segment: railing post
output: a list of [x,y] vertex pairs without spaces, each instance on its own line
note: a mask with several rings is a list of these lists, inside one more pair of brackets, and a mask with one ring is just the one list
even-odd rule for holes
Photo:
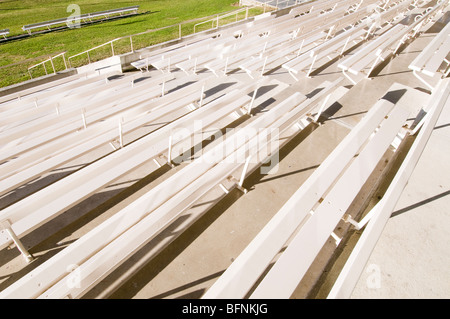
[[112,53],[113,57],[115,55],[113,45],[113,41],[111,41],[111,45]]
[[88,62],[90,65],[91,61],[90,58],[89,51],[87,51]]
[[50,61],[54,72],[55,75],[56,73],[56,71],[54,66],[53,59],[54,58],[50,57]]
[[64,66],[65,64],[65,69],[67,69],[67,64],[65,56],[66,52],[64,52],[62,56],[63,56]]
[[134,52],[133,44],[132,37],[131,35],[130,37],[130,42],[131,48],[131,52]]
[[183,38],[182,37],[181,24],[180,22],[179,27],[179,39]]

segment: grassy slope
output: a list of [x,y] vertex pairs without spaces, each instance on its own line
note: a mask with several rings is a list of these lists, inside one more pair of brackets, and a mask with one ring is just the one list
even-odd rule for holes
[[[94,1],[84,0],[78,0],[74,3],[79,4],[82,14],[136,5],[140,6],[139,13],[149,12],[145,14],[92,25],[73,30],[59,31],[38,35],[22,40],[0,44],[0,67],[45,55],[51,55],[63,51],[67,51],[67,57],[119,37],[178,23],[189,20],[235,9],[232,5],[237,0],[154,0],[112,1],[98,0]],[[23,25],[67,17],[72,13],[67,11],[67,6],[75,1],[27,0],[0,0],[0,29],[9,28],[11,35],[21,34]],[[0,69],[0,86],[4,86],[27,78],[27,74],[23,72],[23,67],[15,79],[8,79],[8,74],[15,73],[14,68],[9,68]],[[29,66],[37,62],[31,62],[25,65]]]

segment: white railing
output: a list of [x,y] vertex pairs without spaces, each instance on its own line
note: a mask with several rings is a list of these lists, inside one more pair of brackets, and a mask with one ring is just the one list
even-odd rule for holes
[[48,74],[47,68],[45,65],[45,63],[50,62],[53,70],[53,73],[56,74],[56,71],[53,60],[58,57],[62,56],[64,62],[65,68],[66,70],[67,68],[67,64],[65,56],[65,54],[68,52],[66,51],[63,52],[58,54],[46,60],[39,63],[28,68],[28,72],[32,80],[33,77],[32,76],[31,69],[35,68],[41,65],[43,66],[45,71],[46,75]]
[[299,4],[303,2],[307,2],[307,0],[266,0],[264,1],[256,1],[259,2],[265,8],[269,6],[277,9],[284,8],[291,6],[293,6]]
[[[92,61],[91,60],[90,52],[105,46],[111,46],[112,57],[115,55],[114,46],[114,42],[125,39],[129,38],[130,44],[130,53],[134,52],[133,41],[133,37],[145,34],[148,34],[167,29],[174,28],[178,27],[178,38],[181,39],[182,35],[182,25],[190,23],[207,18],[209,17],[203,17],[199,18],[183,22],[183,23],[176,24],[146,31],[127,36],[120,37],[107,42],[95,47],[69,57],[68,59],[70,68],[72,67],[71,60],[76,57],[86,54],[88,59],[89,65]],[[216,15],[217,18],[211,19],[217,21],[222,18],[226,16],[231,16],[239,13],[245,10],[247,10],[245,19],[248,19],[248,8],[243,8],[245,9],[240,8],[240,9],[225,13],[222,16]],[[194,34],[195,32],[195,25],[194,27]],[[208,22],[212,22],[209,19]]]
[[246,12],[245,19],[249,18],[248,17],[248,13],[249,7],[246,7],[227,14],[221,16],[217,15],[216,16],[215,18],[202,22],[198,23],[194,25],[194,33],[196,33],[196,27],[203,24],[210,23],[211,23],[211,28],[214,28],[214,23],[216,23],[215,29],[219,27],[219,20],[221,19],[235,15],[236,17],[235,21],[237,21],[238,15],[240,13],[245,11]]

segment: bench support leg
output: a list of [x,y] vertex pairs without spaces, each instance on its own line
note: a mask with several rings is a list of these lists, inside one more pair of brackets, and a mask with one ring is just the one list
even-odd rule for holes
[[161,168],[162,166],[157,160],[156,158],[153,158],[153,162],[156,164],[158,168]]
[[251,115],[251,113],[253,106],[258,90],[258,88],[256,89],[255,90],[253,94],[252,99],[248,107],[247,114],[247,115]]
[[322,113],[325,106],[328,102],[329,98],[330,98],[331,94],[328,94],[322,104],[314,120],[315,123],[317,123],[320,117],[320,116]]
[[27,263],[30,263],[34,258],[28,251],[14,232],[11,228],[11,224],[10,224],[9,220],[4,220],[1,224],[10,237],[24,258]]
[[288,71],[290,75],[294,78],[294,80],[298,82],[299,80],[293,73],[290,69],[289,71]]
[[229,193],[229,191],[221,182],[219,185],[222,190],[227,194]]
[[316,55],[318,54],[314,55],[313,60],[311,64],[307,74],[306,77],[310,78],[310,73],[312,72],[313,66],[316,60],[318,55]]
[[251,156],[252,155],[248,156],[244,165],[244,166],[238,185],[241,187],[243,187],[243,183],[245,178],[245,176],[247,172],[251,157]]
[[203,84],[202,87],[200,98],[199,103],[199,107],[202,107],[203,103],[204,95],[205,88],[205,84]]
[[381,56],[381,52],[377,52],[377,57],[368,73],[367,72],[367,77],[368,79],[375,68],[378,64],[380,60],[383,61],[384,61],[383,57]]
[[331,236],[335,241],[336,246],[338,246],[340,242],[342,239],[343,238],[339,238],[333,231],[331,234]]
[[84,128],[85,129],[87,129],[87,126],[85,112],[86,112],[84,107],[82,110],[82,120]]
[[359,230],[363,228],[373,217],[377,211],[377,209],[376,209],[379,204],[379,202],[360,220],[362,221],[358,222],[355,220],[349,215],[348,214],[343,217],[343,220],[346,222],[350,223],[354,226],[356,230]]
[[168,164],[172,166],[173,165],[172,162],[172,151],[173,137],[171,134],[169,137],[169,143],[167,160]]
[[119,119],[119,123],[118,127],[119,131],[119,142],[120,148],[123,148],[123,132],[122,123],[122,119]]
[[358,83],[352,79],[347,73],[344,69],[343,72],[342,70],[344,76],[349,80],[350,80],[350,82],[354,85],[355,85]]
[[420,76],[419,75],[416,70],[413,70],[413,72],[414,76],[418,79],[424,84],[432,91],[434,90],[434,87],[431,85]]
[[269,56],[266,56],[264,62],[261,73],[261,76],[263,76],[265,69],[268,57]]

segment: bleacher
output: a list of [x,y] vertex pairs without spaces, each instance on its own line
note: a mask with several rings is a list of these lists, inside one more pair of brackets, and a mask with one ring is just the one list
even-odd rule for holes
[[21,29],[31,35],[33,30],[39,30],[46,29],[51,31],[52,27],[59,26],[65,26],[69,27],[75,24],[87,23],[88,22],[101,21],[109,19],[126,15],[136,14],[140,6],[134,6],[130,7],[126,7],[84,14],[67,18],[64,18],[47,21],[24,25]]
[[7,37],[7,36],[10,32],[10,30],[8,29],[2,29],[4,30],[0,30],[0,36],[3,36],[5,40]]
[[[443,71],[442,76],[427,82],[428,93],[414,89],[424,83],[412,75],[405,84],[400,77],[384,82],[379,73],[387,69],[401,67],[399,52],[417,41],[449,11],[449,1],[319,0],[295,6],[284,14],[273,13],[259,19],[206,33],[157,50],[143,50],[140,59],[132,63],[136,71],[101,75],[95,72],[75,75],[5,96],[0,98],[0,252],[1,268],[0,298],[56,298],[109,297],[116,293],[144,267],[166,251],[172,251],[181,235],[199,245],[203,258],[192,263],[200,269],[185,267],[179,281],[191,280],[200,274],[216,274],[197,298],[289,298],[295,295],[302,280],[318,272],[311,270],[318,258],[328,261],[346,233],[341,230],[354,224],[388,171],[396,176],[370,216],[369,224],[378,227],[387,221],[377,218],[391,213],[442,109],[449,106],[448,64],[448,26],[443,27],[408,67],[418,72],[424,70]],[[284,165],[279,153],[292,152],[306,144],[308,149],[299,152],[300,160],[315,166],[310,175],[289,184],[271,176],[276,168]],[[356,248],[329,298],[343,296],[348,297],[367,258],[362,248]],[[207,226],[201,232],[193,230],[216,209],[222,209],[223,216],[213,218],[218,222],[228,220],[221,231]],[[234,202],[243,202],[248,216],[240,217],[231,207]],[[408,154],[398,172],[392,170],[400,150]],[[374,245],[381,233],[368,229],[366,245]],[[267,177],[270,193],[254,181],[257,174]],[[270,218],[258,218],[255,206],[272,211]],[[58,24],[54,21],[27,27],[27,31]],[[97,13],[85,19],[123,13],[113,11]],[[406,103],[403,96],[417,96],[416,104]],[[167,270],[163,264],[158,271],[163,277]],[[307,170],[297,163],[297,173]],[[11,263],[22,271],[11,271]],[[378,83],[369,94],[372,81]]]

